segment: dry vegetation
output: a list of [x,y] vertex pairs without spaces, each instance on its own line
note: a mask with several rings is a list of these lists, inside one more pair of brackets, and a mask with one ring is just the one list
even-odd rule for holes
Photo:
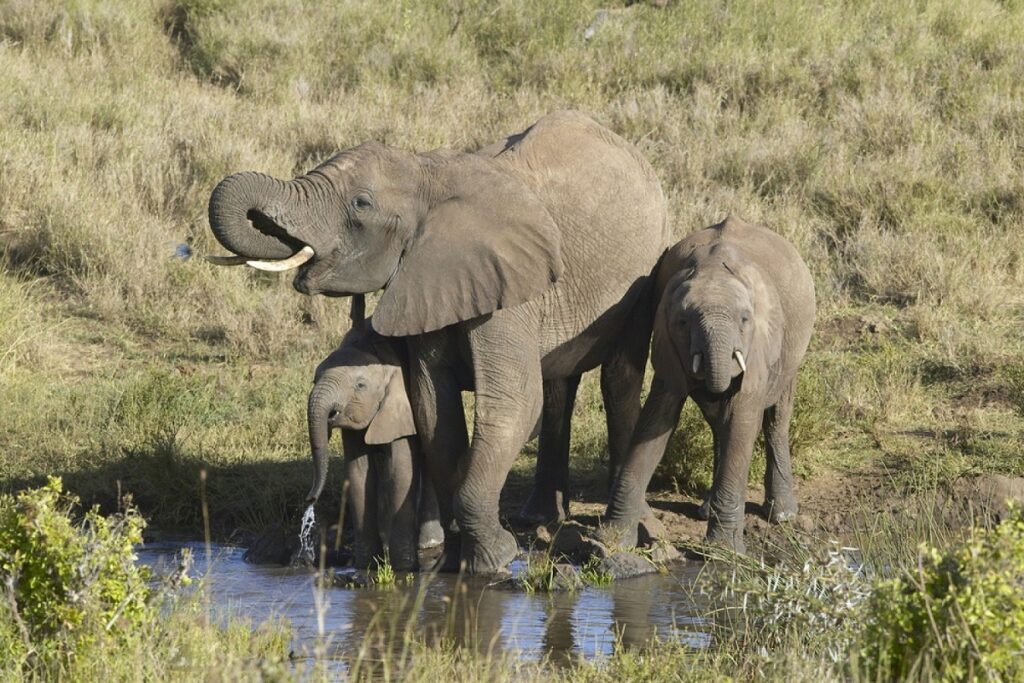
[[[931,486],[963,472],[1024,473],[1019,445],[1024,437],[1024,242],[1024,4],[1017,2],[677,2],[667,9],[581,0],[427,3],[357,0],[341,3],[283,0],[8,0],[0,4],[0,437],[0,489],[15,490],[55,472],[87,501],[113,502],[120,485],[157,527],[199,529],[198,470],[208,468],[211,514],[220,533],[254,528],[298,510],[309,474],[303,425],[304,397],[314,366],[346,329],[345,306],[295,294],[288,279],[241,269],[217,269],[186,253],[220,252],[206,224],[206,200],[217,179],[247,168],[290,178],[333,152],[371,138],[411,149],[476,148],[558,107],[580,108],[637,144],[661,176],[678,237],[734,213],[771,226],[795,242],[816,276],[819,318],[801,385],[794,439],[799,474],[886,468],[896,485]],[[708,478],[707,433],[690,409],[658,481],[698,491]],[[574,426],[578,471],[592,471],[605,446],[597,382],[585,382]]]

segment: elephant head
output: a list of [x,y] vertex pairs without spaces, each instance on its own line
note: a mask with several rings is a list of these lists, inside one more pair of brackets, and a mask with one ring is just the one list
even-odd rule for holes
[[666,284],[657,312],[652,349],[652,363],[659,373],[684,393],[702,385],[711,394],[722,394],[731,387],[735,378],[742,376],[740,391],[750,391],[765,384],[781,353],[781,310],[775,290],[767,286],[757,269],[730,244],[717,242],[698,247],[685,258],[680,268]]
[[496,159],[472,154],[441,152],[417,155],[370,142],[341,152],[305,175],[287,182],[253,172],[230,175],[216,186],[209,202],[209,220],[217,241],[239,256],[210,259],[225,266],[245,262],[254,267],[278,271],[298,268],[293,285],[301,293],[340,296],[384,290],[373,317],[373,327],[381,334],[393,336],[423,333],[528,301],[546,292],[561,274],[560,233],[538,197]]
[[313,387],[309,395],[307,413],[310,444],[315,467],[314,483],[307,497],[307,502],[314,502],[319,498],[326,481],[330,432],[335,428],[357,431],[365,430],[364,439],[368,445],[388,444],[400,438],[415,434],[412,409],[406,392],[401,361],[390,342],[364,327],[356,327],[346,336],[341,345],[318,366]]

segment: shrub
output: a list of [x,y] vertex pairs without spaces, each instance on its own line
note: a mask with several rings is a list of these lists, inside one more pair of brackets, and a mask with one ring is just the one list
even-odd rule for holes
[[142,541],[143,519],[129,506],[123,513],[103,518],[95,507],[76,521],[73,514],[78,499],[62,492],[61,479],[52,477],[46,487],[0,497],[0,589],[5,595],[0,611],[6,626],[0,638],[18,637],[7,646],[8,656],[23,658],[70,655],[74,648],[105,637],[117,639],[123,634],[133,632],[153,618],[149,604],[148,570],[135,562],[134,546]]
[[1024,516],[1018,513],[991,530],[976,530],[965,545],[944,554],[926,545],[920,546],[917,566],[896,579],[882,583],[876,589],[870,604],[870,616],[862,658],[869,671],[875,670],[879,678],[897,680],[926,676],[939,680],[973,680],[977,678],[1008,680],[1024,680]]

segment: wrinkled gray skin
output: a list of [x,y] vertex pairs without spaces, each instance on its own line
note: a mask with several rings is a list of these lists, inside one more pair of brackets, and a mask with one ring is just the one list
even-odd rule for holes
[[328,443],[331,430],[341,429],[345,458],[348,508],[355,533],[355,566],[366,569],[374,560],[387,555],[393,567],[402,570],[414,569],[417,562],[417,548],[438,545],[443,539],[432,486],[421,486],[422,460],[404,380],[401,340],[380,337],[366,326],[358,326],[348,333],[340,345],[317,368],[313,387],[309,395],[307,411],[310,443],[315,469],[314,482],[307,499],[311,503],[318,499],[325,485],[329,455]]
[[[570,382],[585,371],[603,364],[602,385],[609,424],[609,448],[615,473],[636,421],[652,316],[648,308],[651,273],[668,240],[664,199],[655,172],[633,146],[578,112],[560,112],[545,116],[525,131],[475,153],[443,151],[415,154],[370,142],[340,153],[306,175],[287,182],[250,172],[223,179],[211,196],[209,215],[214,236],[231,252],[250,259],[285,259],[310,246],[314,256],[299,268],[293,284],[301,293],[340,296],[384,290],[373,315],[373,328],[382,335],[406,337],[410,361],[409,385],[416,426],[446,529],[443,569],[488,573],[503,569],[519,552],[514,536],[498,522],[498,498],[512,463],[541,417],[544,381]],[[474,431],[469,442],[460,395],[461,386],[471,386],[476,393]]]
[[786,521],[797,513],[791,471],[789,433],[798,368],[809,343],[816,309],[812,276],[794,247],[778,234],[730,217],[724,222],[691,235],[668,251],[657,271],[657,303],[652,346],[653,382],[607,509],[605,537],[625,546],[636,545],[638,521],[646,509],[645,490],[675,428],[686,397],[693,397],[712,428],[714,445],[714,483],[700,514],[709,521],[706,540],[744,552],[743,519],[748,471],[756,438],[763,429],[766,444],[765,511],[772,522]]

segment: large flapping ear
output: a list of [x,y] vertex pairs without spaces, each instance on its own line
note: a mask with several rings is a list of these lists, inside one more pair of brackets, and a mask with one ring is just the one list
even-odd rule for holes
[[665,383],[666,387],[680,395],[687,395],[689,390],[684,365],[688,351],[688,340],[674,338],[670,328],[668,314],[676,288],[684,280],[683,275],[670,280],[664,289],[655,316],[651,352],[651,362],[657,376]]
[[489,159],[466,153],[437,160],[434,166],[446,195],[428,210],[404,254],[397,270],[380,299],[372,319],[375,330],[384,335],[401,336],[424,333],[522,303],[543,295],[562,274],[560,232],[539,198],[520,180]]
[[778,371],[781,358],[783,337],[783,321],[781,304],[775,288],[767,282],[756,267],[749,263],[737,268],[737,275],[750,291],[753,310],[753,327],[746,369],[740,390],[744,393],[760,391],[771,382]]
[[396,367],[392,373],[383,399],[380,408],[369,424],[365,434],[365,442],[372,445],[389,444],[397,439],[416,434],[412,410],[404,383],[403,373]]

